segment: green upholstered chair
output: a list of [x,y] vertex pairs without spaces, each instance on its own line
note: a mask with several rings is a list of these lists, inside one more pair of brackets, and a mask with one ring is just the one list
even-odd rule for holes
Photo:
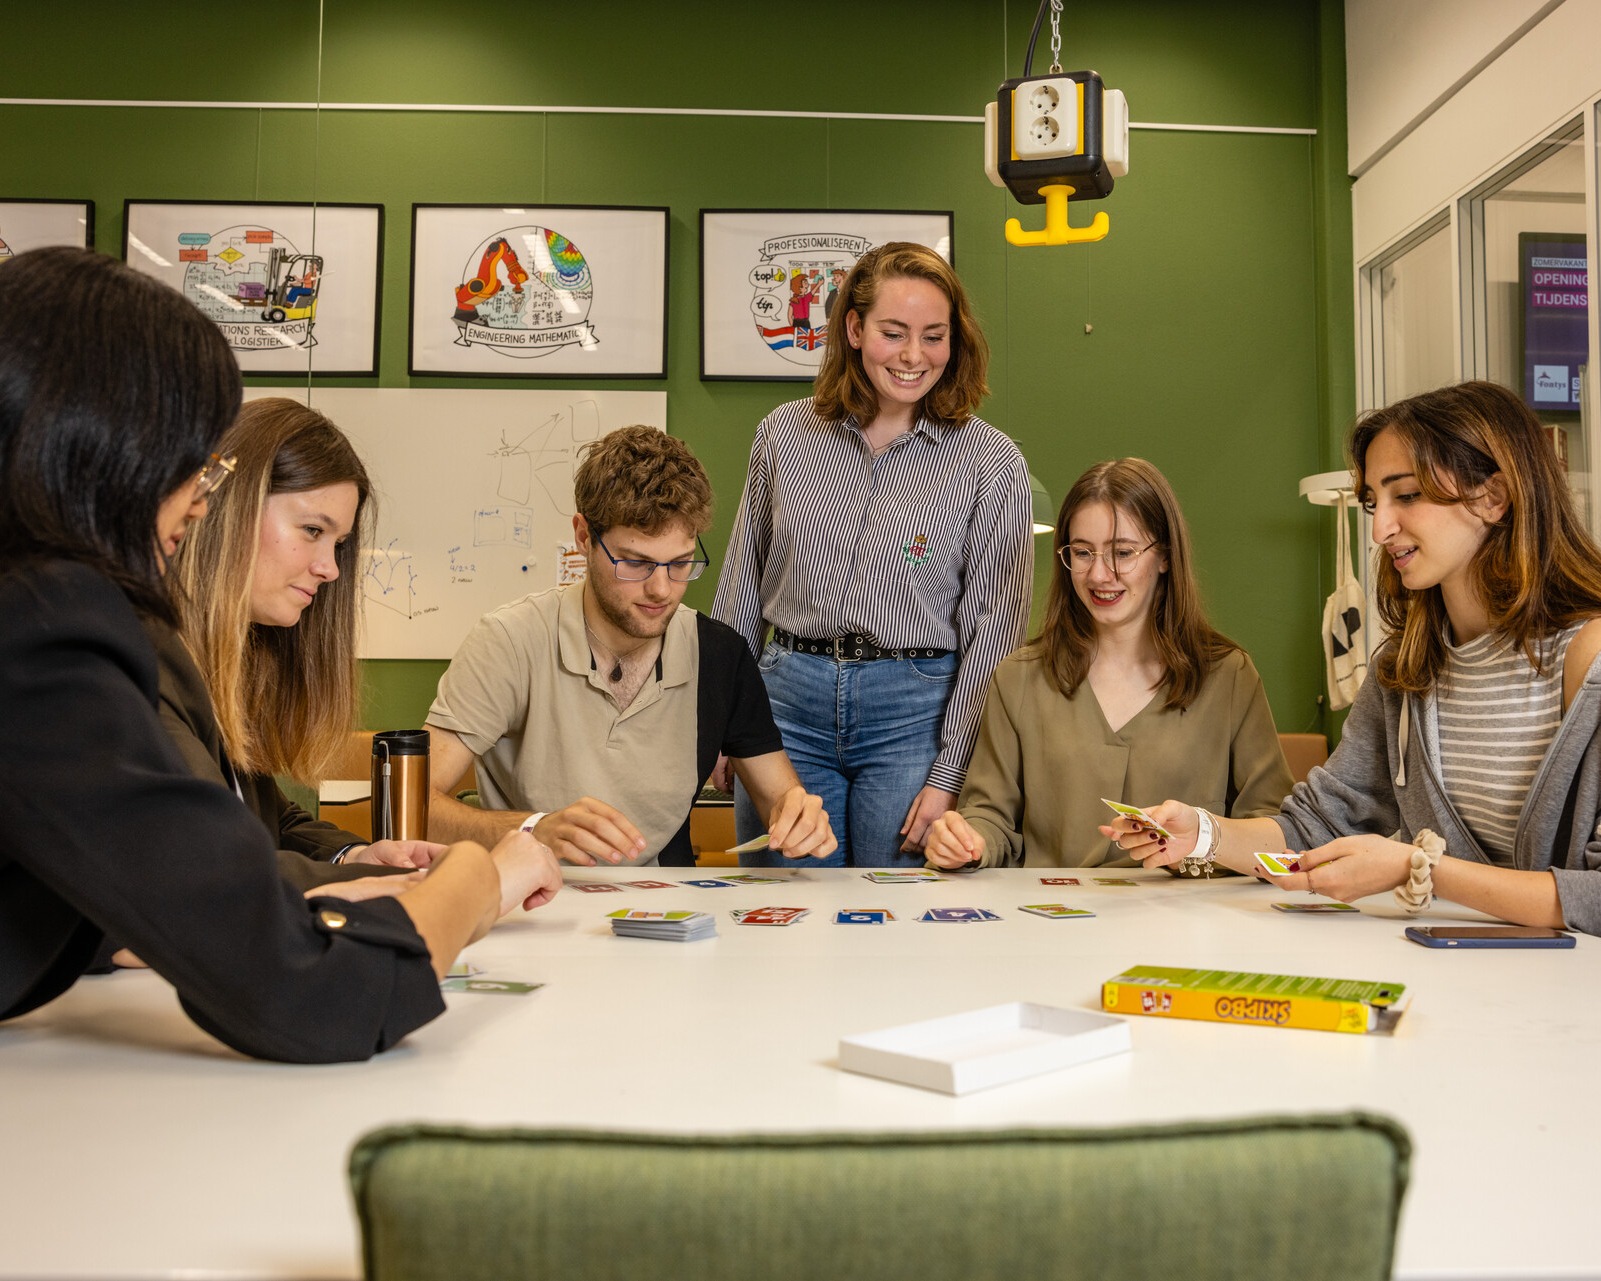
[[1177,1126],[1016,1132],[687,1137],[559,1131],[484,1131],[420,1125],[382,1129],[361,1139],[350,1158],[368,1281],[642,1281],[680,1277],[697,1281],[942,1281],[1035,1281],[1043,1278],[1308,1281],[1388,1278],[1411,1148],[1405,1132],[1391,1120],[1360,1114],[1192,1123]]

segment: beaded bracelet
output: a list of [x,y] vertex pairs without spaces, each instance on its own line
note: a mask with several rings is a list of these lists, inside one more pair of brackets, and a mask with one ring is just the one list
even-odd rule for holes
[[1213,863],[1219,848],[1221,836],[1221,824],[1206,809],[1196,806],[1198,826],[1197,839],[1191,855],[1179,860],[1176,866],[1177,873],[1210,878]]

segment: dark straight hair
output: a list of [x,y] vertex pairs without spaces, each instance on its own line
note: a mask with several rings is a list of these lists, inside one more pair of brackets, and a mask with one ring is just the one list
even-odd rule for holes
[[178,292],[106,256],[82,249],[55,247],[26,252],[0,268],[0,572],[49,557],[91,564],[121,586],[139,610],[172,621],[173,614],[154,526],[160,504],[200,470],[238,410],[241,394],[238,366],[219,329]]

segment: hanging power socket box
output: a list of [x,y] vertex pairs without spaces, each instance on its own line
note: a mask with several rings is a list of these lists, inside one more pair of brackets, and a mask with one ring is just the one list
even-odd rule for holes
[[1101,77],[1095,71],[1074,71],[1046,76],[1011,79],[1000,85],[994,103],[986,104],[985,169],[993,184],[1007,188],[1021,204],[1044,203],[1041,187],[1065,183],[1072,188],[1074,202],[1103,198],[1112,192],[1115,177],[1128,172],[1128,108],[1121,92],[1105,90]]

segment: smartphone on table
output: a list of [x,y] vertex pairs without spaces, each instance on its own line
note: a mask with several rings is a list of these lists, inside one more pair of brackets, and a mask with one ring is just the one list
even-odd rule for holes
[[1573,948],[1576,940],[1572,934],[1554,928],[1505,925],[1453,926],[1407,927],[1405,936],[1415,943],[1435,948]]

